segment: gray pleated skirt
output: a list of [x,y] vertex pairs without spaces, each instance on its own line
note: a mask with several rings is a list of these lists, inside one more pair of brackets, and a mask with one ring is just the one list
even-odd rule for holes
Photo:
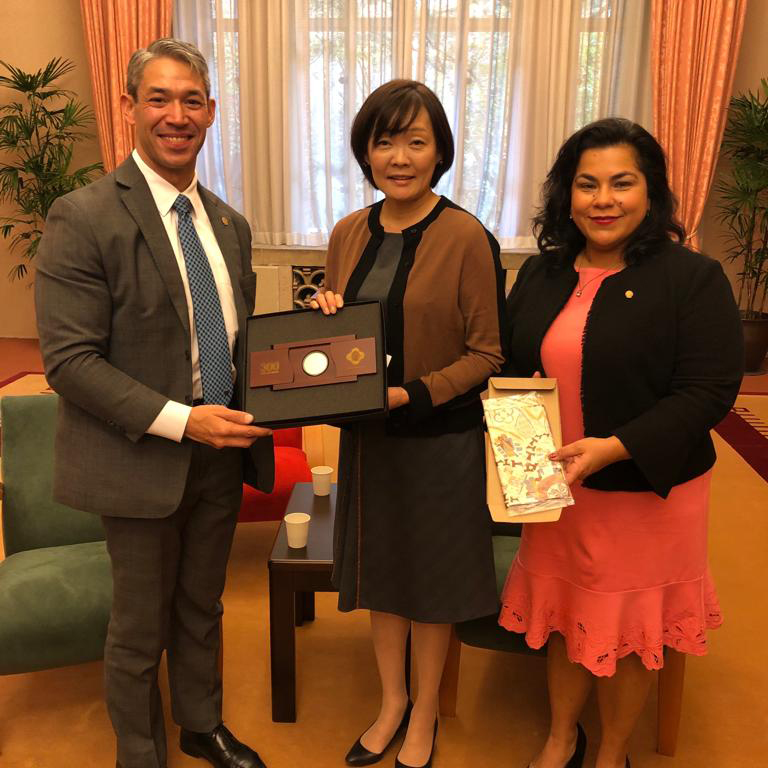
[[430,623],[454,623],[498,612],[491,534],[491,522],[485,499],[484,449],[482,428],[434,437],[398,437],[386,435],[383,422],[363,422],[341,430],[338,489],[334,537],[334,584],[339,590],[339,609],[345,611],[361,608],[396,614],[414,621]]

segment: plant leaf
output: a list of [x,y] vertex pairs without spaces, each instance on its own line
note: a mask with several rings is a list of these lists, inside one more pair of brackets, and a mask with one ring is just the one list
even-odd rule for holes
[[[42,225],[53,202],[60,196],[89,183],[104,169],[99,162],[72,169],[74,143],[91,136],[87,131],[94,121],[93,111],[79,101],[73,92],[60,86],[57,81],[75,68],[69,59],[57,57],[35,72],[28,72],[0,60],[0,86],[11,90],[16,96],[0,108],[0,180],[0,200],[13,205],[12,216],[0,217],[0,234],[7,239],[11,250],[18,250],[24,261],[35,257],[42,233]],[[9,274],[10,279],[19,279],[28,272],[23,260],[14,266]]]

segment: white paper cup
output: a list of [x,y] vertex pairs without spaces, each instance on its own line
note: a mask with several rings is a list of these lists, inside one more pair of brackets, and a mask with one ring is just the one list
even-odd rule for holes
[[289,513],[284,518],[286,528],[287,540],[288,546],[292,548],[301,548],[306,547],[308,538],[310,515],[305,513]]
[[330,494],[331,478],[333,472],[333,468],[329,466],[321,465],[311,468],[314,494],[320,496],[326,496]]

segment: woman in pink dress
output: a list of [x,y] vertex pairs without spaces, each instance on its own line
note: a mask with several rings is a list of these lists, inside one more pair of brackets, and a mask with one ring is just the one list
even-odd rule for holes
[[719,263],[682,246],[686,234],[674,216],[675,202],[667,181],[664,153],[654,138],[638,124],[614,118],[593,122],[569,138],[561,149],[544,185],[544,206],[534,221],[540,252],[525,263],[506,303],[512,329],[509,353],[510,374],[528,376],[538,371],[559,379],[564,447],[552,456],[563,461],[575,501],[555,523],[524,525],[520,550],[507,578],[499,623],[524,635],[534,649],[548,643],[548,683],[552,719],[548,738],[531,765],[537,768],[575,768],[582,764],[587,739],[577,721],[592,686],[596,683],[602,730],[595,768],[621,768],[628,764],[627,743],[647,697],[653,673],[664,664],[664,646],[700,656],[706,652],[706,630],[720,626],[721,614],[707,566],[707,510],[714,449],[709,432],[728,412],[738,392],[743,366],[742,333],[732,291]]

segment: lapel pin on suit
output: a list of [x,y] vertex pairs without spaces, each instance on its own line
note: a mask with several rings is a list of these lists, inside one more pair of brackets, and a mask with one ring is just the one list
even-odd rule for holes
[[625,297],[628,299],[632,299],[634,295],[634,292],[631,290],[627,290],[625,293]]
[[225,226],[229,226],[230,222],[230,221],[229,217],[225,216],[222,216],[221,219],[222,224]]

